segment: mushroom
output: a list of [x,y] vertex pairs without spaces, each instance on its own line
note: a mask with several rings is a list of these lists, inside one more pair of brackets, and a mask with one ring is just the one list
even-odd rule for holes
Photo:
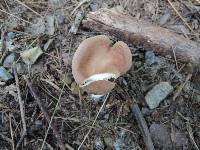
[[112,42],[107,36],[103,35],[99,35],[97,36],[91,37],[86,39],[80,44],[73,57],[72,64],[72,73],[75,80],[79,85],[85,91],[89,94],[100,95],[104,95],[110,92],[115,86],[114,80],[115,80],[120,76],[124,74],[131,68],[132,64],[132,55],[128,45],[121,41],[116,42],[113,46]]

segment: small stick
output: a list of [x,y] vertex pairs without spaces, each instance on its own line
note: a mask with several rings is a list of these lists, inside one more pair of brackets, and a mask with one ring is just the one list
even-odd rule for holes
[[[50,125],[50,123],[51,119],[48,113],[47,112],[47,111],[43,105],[40,99],[36,93],[34,88],[33,87],[31,82],[30,79],[25,76],[23,76],[29,88],[31,94],[36,101],[39,107],[43,113],[45,117],[45,118]],[[66,147],[70,150],[74,149],[68,144],[65,144],[64,146],[64,144],[54,124],[52,122],[51,124],[51,129],[53,130],[53,134],[54,133],[58,143],[58,147],[59,146],[61,150],[65,150],[65,145],[66,145]]]
[[135,117],[139,127],[142,133],[143,139],[145,143],[146,147],[147,150],[155,150],[150,134],[145,120],[144,117],[143,117],[141,112],[137,104],[133,104],[132,109],[132,111]]
[[193,74],[188,74],[184,83],[181,84],[177,89],[172,99],[174,102],[178,96],[179,96],[182,90],[188,81],[191,79],[192,75]]
[[4,31],[2,31],[1,38],[2,47],[0,51],[2,52],[2,55],[0,60],[0,64],[2,64],[4,59],[7,55],[6,44],[6,38],[5,40],[6,32]]
[[10,112],[9,114],[9,121],[10,133],[12,141],[12,150],[15,150],[15,147],[13,135],[12,122]]
[[27,133],[26,122],[25,117],[24,102],[22,101],[21,94],[19,86],[19,81],[16,68],[14,63],[13,71],[16,83],[17,91],[18,95],[18,99],[20,107],[21,116],[23,128],[23,133],[18,143],[17,144],[16,149],[18,148],[23,140]]

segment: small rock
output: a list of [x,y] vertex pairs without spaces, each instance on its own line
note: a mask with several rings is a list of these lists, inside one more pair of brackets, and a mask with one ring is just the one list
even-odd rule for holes
[[9,54],[6,58],[5,58],[3,62],[3,66],[6,68],[11,68],[12,65],[15,59],[16,54],[14,53]]
[[100,137],[97,137],[95,141],[95,145],[97,149],[104,149],[104,145],[103,142]]
[[172,149],[172,144],[169,131],[167,129],[164,125],[160,124],[153,123],[150,127],[150,131],[152,139],[155,145],[156,146],[162,149],[168,149],[168,150]]
[[5,81],[9,81],[7,80],[13,79],[13,77],[4,67],[0,66],[0,80]]
[[156,63],[157,61],[156,62],[156,57],[153,51],[147,51],[145,54],[145,63],[150,66]]
[[150,109],[154,109],[154,108],[158,107],[158,106],[162,100],[163,101],[173,90],[173,87],[167,82],[162,82],[158,84],[153,87],[153,89],[152,89],[146,94],[145,98],[146,102]]

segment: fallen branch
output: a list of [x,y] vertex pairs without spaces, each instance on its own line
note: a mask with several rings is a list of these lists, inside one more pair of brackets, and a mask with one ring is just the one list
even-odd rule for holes
[[145,120],[144,117],[143,117],[141,112],[137,104],[133,104],[132,109],[133,114],[135,117],[139,127],[142,133],[143,139],[145,143],[146,147],[147,150],[155,150],[150,134]]
[[113,35],[122,40],[125,40],[135,45],[141,45],[145,48],[152,48],[157,53],[163,56],[171,55],[173,59],[173,51],[175,52],[177,60],[180,62],[191,63],[193,67],[199,69],[200,59],[200,47],[198,43],[187,39],[182,36],[170,31],[168,29],[153,25],[146,21],[137,19],[128,15],[122,13],[115,10],[101,9],[95,12],[90,12],[87,16],[86,20],[83,21],[83,26],[84,28],[99,32],[107,32],[112,35]]
[[[43,105],[40,99],[36,93],[35,89],[34,89],[30,80],[31,79],[29,79],[25,76],[23,76],[26,81],[27,84],[29,88],[31,94],[36,101],[39,107],[43,114],[44,114],[45,118],[50,125],[51,120],[49,115],[47,111]],[[67,149],[72,150],[74,149],[70,146],[70,145],[66,143],[64,146],[64,144],[54,124],[52,122],[51,124],[51,129],[53,130],[53,134],[54,133],[58,143],[58,147],[59,146],[61,150],[65,150],[65,146],[66,144]]]

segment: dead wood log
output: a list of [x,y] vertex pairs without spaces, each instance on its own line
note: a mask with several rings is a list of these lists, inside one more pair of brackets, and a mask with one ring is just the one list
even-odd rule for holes
[[141,45],[145,48],[151,48],[158,54],[162,56],[171,55],[173,59],[175,54],[176,60],[179,62],[189,63],[192,64],[192,70],[197,69],[199,70],[200,62],[200,47],[199,43],[192,41],[165,28],[153,25],[148,22],[143,20],[139,20],[126,14],[124,14],[115,10],[105,9],[101,9],[95,12],[90,12],[87,16],[86,20],[83,21],[83,27],[90,30],[100,32],[107,32],[112,35],[113,35],[122,40],[126,40],[126,41],[135,45]]

